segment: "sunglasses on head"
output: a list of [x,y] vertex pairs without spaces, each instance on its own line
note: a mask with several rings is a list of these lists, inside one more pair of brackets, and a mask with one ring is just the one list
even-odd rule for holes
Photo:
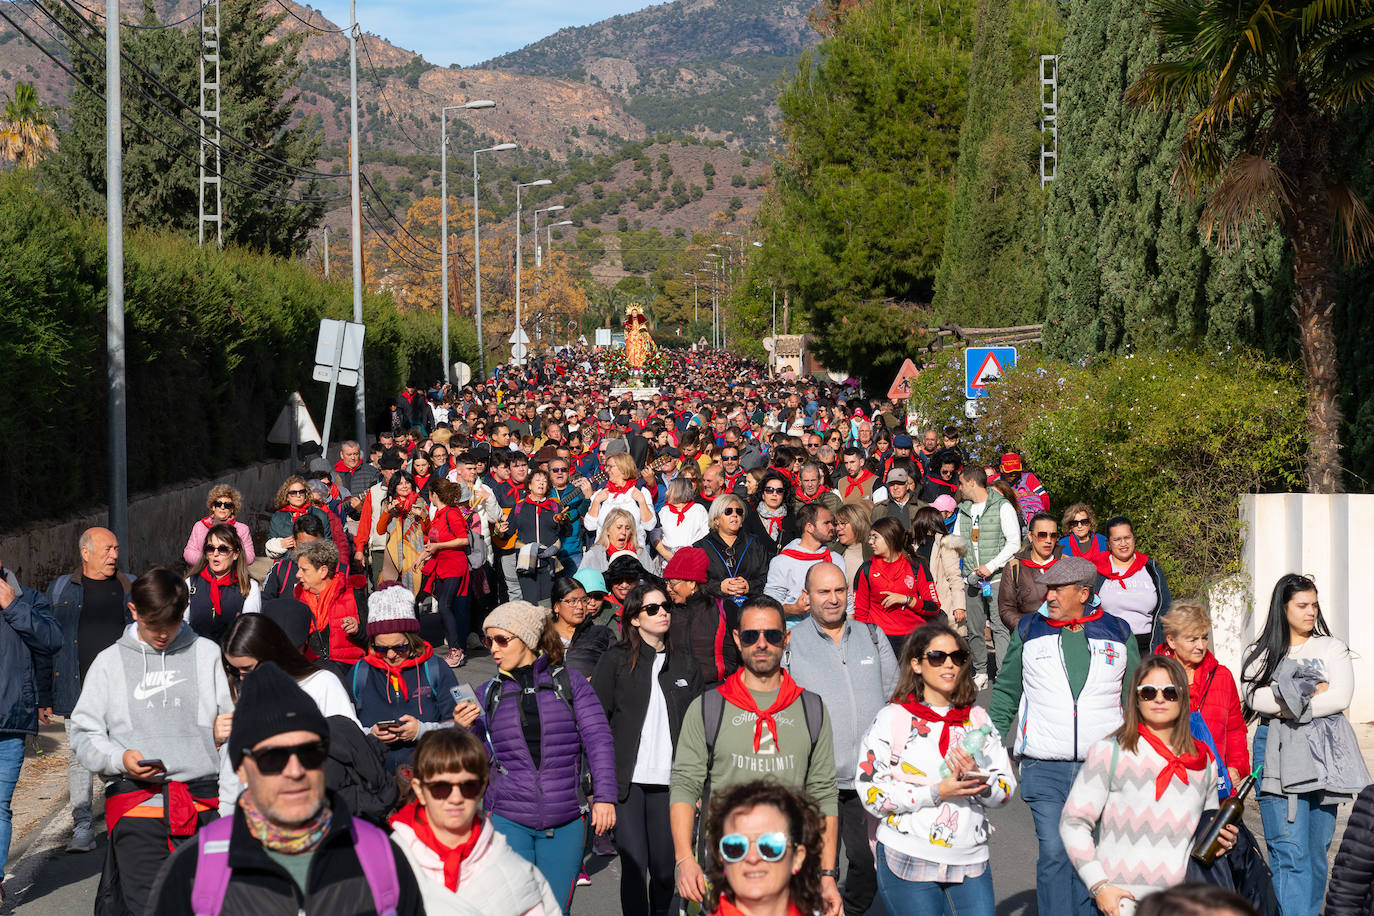
[[484,787],[482,779],[472,778],[454,782],[444,780],[422,781],[423,788],[435,799],[441,801],[448,799],[455,788],[458,790],[463,798],[470,800],[476,799],[481,793]]
[[229,500],[217,500],[212,503],[213,508],[232,509],[234,506],[233,502]]
[[766,639],[768,643],[774,646],[781,646],[785,635],[783,630],[774,628],[767,629],[746,629],[738,631],[742,646],[750,646],[759,641],[760,637]]
[[1139,698],[1147,702],[1155,700],[1158,695],[1168,702],[1176,702],[1179,698],[1178,689],[1173,685],[1159,687],[1149,684],[1143,684],[1135,688]]
[[328,745],[322,741],[314,741],[301,744],[263,749],[245,749],[242,754],[253,759],[260,773],[269,776],[282,773],[294,755],[304,769],[313,770],[321,768],[328,755]]
[[738,515],[742,516],[744,514],[744,510],[738,507],[729,507],[722,510],[722,515],[728,516],[733,515]]
[[952,660],[957,667],[962,667],[968,663],[970,656],[969,650],[963,649],[957,649],[951,652],[939,650],[928,650],[923,654],[928,664],[938,667],[943,666],[947,660]]
[[650,616],[656,616],[661,613],[671,613],[671,607],[665,603],[644,603],[640,609],[640,613]]
[[[783,858],[790,844],[787,835],[779,830],[761,835],[752,841],[761,859],[768,862],[777,862]],[[723,836],[720,840],[718,846],[721,857],[725,862],[733,864],[741,861],[747,856],[751,842],[749,838],[742,834],[734,833]]]

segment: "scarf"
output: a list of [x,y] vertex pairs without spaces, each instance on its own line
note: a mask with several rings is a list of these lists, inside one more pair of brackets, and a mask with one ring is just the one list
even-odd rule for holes
[[616,554],[622,552],[628,553],[633,556],[637,555],[637,550],[628,542],[624,547],[615,547],[608,541],[606,545],[606,554],[608,562]]
[[402,824],[409,826],[421,842],[441,858],[443,865],[443,882],[451,892],[457,892],[462,862],[471,855],[480,836],[483,824],[480,816],[473,819],[468,839],[455,847],[447,847],[439,841],[429,822],[424,807],[418,802],[414,802],[400,809],[390,819],[391,825]]
[[863,485],[870,480],[875,479],[875,475],[870,471],[865,468],[858,478],[852,478],[846,477],[844,481],[845,485],[843,496],[844,499],[848,499],[856,488],[862,493]]
[[311,609],[313,617],[311,631],[325,633],[329,631],[329,613],[332,606],[342,593],[345,585],[345,574],[337,573],[328,580],[324,591],[316,595],[299,583],[295,589],[295,597],[305,603]]
[[1027,567],[1038,570],[1045,570],[1050,568],[1057,562],[1059,558],[1053,556],[1047,561],[1043,563],[1038,562],[1032,556],[1021,558],[1020,562]]
[[299,507],[288,504],[282,507],[279,511],[284,511],[290,514],[292,523],[296,521],[312,507],[308,500],[304,505]]
[[688,512],[691,508],[693,504],[689,503],[680,507],[669,504],[664,505],[672,515],[676,517],[678,525],[685,524],[685,518]]
[[551,512],[556,511],[558,507],[557,501],[549,498],[537,502],[526,497],[524,503],[537,509]]
[[970,707],[952,707],[943,715],[936,712],[928,706],[916,700],[913,693],[900,702],[901,706],[913,715],[927,722],[942,722],[945,726],[938,740],[939,751],[942,757],[948,754],[952,728],[968,724]]
[[780,555],[788,557],[799,561],[811,563],[823,561],[826,562],[833,562],[831,553],[828,548],[822,547],[821,551],[814,553],[809,553],[796,548],[788,548],[780,551]]
[[401,500],[401,515],[407,515],[415,505],[419,495],[419,487],[414,487],[412,492]]
[[1193,738],[1194,753],[1177,755],[1143,724],[1137,724],[1138,735],[1146,741],[1166,762],[1161,772],[1157,775],[1155,784],[1157,801],[1161,799],[1171,780],[1176,776],[1185,785],[1189,784],[1187,770],[1202,771],[1209,765],[1209,752]]
[[326,800],[314,817],[298,827],[285,828],[273,824],[254,806],[248,794],[244,793],[238,798],[238,805],[244,814],[246,824],[252,836],[268,850],[284,855],[300,855],[314,850],[329,831],[332,820],[332,812]]
[[800,697],[803,691],[785,670],[781,672],[782,680],[777,696],[772,705],[766,710],[759,709],[750,691],[743,683],[743,668],[724,680],[718,688],[723,698],[728,702],[746,711],[756,713],[756,718],[753,741],[754,752],[759,752],[763,730],[766,725],[772,734],[775,748],[779,748],[777,727],[774,715],[788,707]]
[[388,676],[388,691],[394,693],[398,693],[404,701],[409,699],[408,688],[403,676],[404,671],[411,668],[415,668],[429,660],[433,654],[433,648],[426,642],[421,653],[415,656],[403,660],[395,666],[390,665],[384,657],[371,650],[361,660],[372,667],[385,672]]
[[509,478],[504,482],[507,488],[506,499],[513,503],[517,502],[521,499],[522,487],[514,483]]
[[756,510],[760,518],[765,521],[768,535],[776,540],[787,514],[784,506],[780,506],[775,509],[771,509],[761,502]]
[[[335,471],[341,474],[351,474],[358,468],[348,466],[341,458],[334,466]],[[360,461],[359,468],[361,465],[361,459]]]
[[622,484],[618,485],[608,481],[605,488],[610,493],[612,497],[622,495],[628,492],[634,488],[635,484],[635,480],[627,480]]
[[1077,537],[1070,535],[1067,539],[1069,543],[1069,553],[1072,556],[1093,560],[1103,552],[1097,547],[1096,535],[1089,535],[1086,540],[1089,546],[1085,549],[1081,546]]
[[1127,589],[1126,581],[1144,568],[1149,558],[1142,553],[1136,551],[1126,571],[1116,572],[1112,562],[1111,553],[1101,554],[1091,558],[1099,573],[1109,580],[1117,581],[1123,590]]
[[1069,619],[1058,619],[1051,617],[1046,618],[1047,623],[1052,627],[1057,628],[1067,627],[1074,632],[1081,628],[1083,624],[1097,620],[1103,615],[1103,611],[1100,605],[1091,613],[1080,617]]
[[418,491],[423,490],[427,485],[433,475],[431,473],[426,475],[414,475],[413,477],[415,490]]
[[804,504],[812,502],[818,499],[824,494],[831,491],[827,488],[823,487],[819,487],[816,493],[809,497],[799,490],[795,495],[795,499],[799,502]]
[[200,524],[204,525],[208,529],[218,524],[225,524],[233,526],[237,526],[236,516],[231,516],[222,523],[215,520],[212,515],[204,517],[200,520]]
[[220,588],[238,584],[236,570],[231,570],[221,577],[214,577],[207,566],[200,571],[200,578],[211,584],[210,595],[213,611],[213,616],[218,617],[222,614]]

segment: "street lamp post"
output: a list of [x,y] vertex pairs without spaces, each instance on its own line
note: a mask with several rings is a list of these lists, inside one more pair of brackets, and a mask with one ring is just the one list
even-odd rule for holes
[[552,184],[551,179],[540,179],[525,183],[516,183],[517,195],[516,234],[516,303],[514,329],[512,336],[515,340],[513,347],[512,357],[517,365],[522,365],[523,357],[516,358],[514,349],[523,346],[521,338],[522,331],[521,318],[522,297],[521,282],[521,244],[522,238],[521,191],[525,187],[546,186]]
[[482,330],[482,312],[480,262],[480,235],[478,154],[484,152],[494,152],[514,149],[518,146],[513,143],[505,143],[473,151],[474,230],[474,268],[475,290],[475,326],[479,355],[479,383],[485,380],[485,353]]
[[441,107],[441,304],[441,324],[443,376],[447,383],[452,384],[449,346],[449,270],[447,216],[447,149],[446,120],[447,112],[451,110],[475,110],[495,107],[496,103],[491,100],[474,100],[462,105]]
[[544,213],[560,211],[565,209],[564,205],[553,205],[549,207],[537,209],[533,210],[534,220],[534,240],[536,244],[536,260],[535,265],[537,268],[542,266],[542,249],[539,242],[538,232],[539,230],[539,214]]
[[712,275],[712,335],[713,347],[720,348],[719,322],[717,288],[717,274],[723,258],[720,254],[712,252],[704,256],[713,260],[711,269]]
[[[534,237],[536,245],[536,268],[542,268],[542,259],[538,233],[539,229],[538,216],[540,212],[558,211],[564,209],[564,205],[555,205],[547,208],[538,209],[534,210]],[[550,316],[551,326],[551,351],[556,350],[556,325]],[[549,243],[551,246],[551,230],[553,226],[573,225],[571,220],[565,220],[549,225]],[[536,328],[536,339],[542,339],[541,325],[537,323]],[[536,299],[539,291],[539,276],[536,274],[535,285]]]

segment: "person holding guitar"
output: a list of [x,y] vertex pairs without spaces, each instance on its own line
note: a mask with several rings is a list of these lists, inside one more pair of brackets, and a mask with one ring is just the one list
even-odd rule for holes
[[529,476],[525,494],[511,512],[506,525],[514,530],[516,537],[518,580],[523,600],[547,607],[551,598],[552,578],[552,560],[561,540],[556,518],[561,508],[557,501],[549,497],[550,479],[546,471],[536,470]]

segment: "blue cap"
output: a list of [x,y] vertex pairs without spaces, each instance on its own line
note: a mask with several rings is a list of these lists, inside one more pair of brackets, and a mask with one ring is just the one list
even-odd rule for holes
[[582,568],[573,576],[574,580],[581,584],[587,593],[598,593],[604,596],[609,591],[605,584],[603,574],[598,570]]

